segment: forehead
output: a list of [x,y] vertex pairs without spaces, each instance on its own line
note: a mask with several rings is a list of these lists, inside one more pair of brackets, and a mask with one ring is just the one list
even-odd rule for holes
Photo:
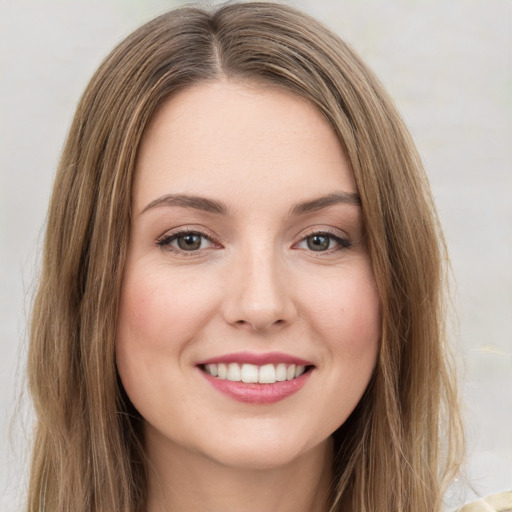
[[139,149],[136,170],[134,196],[136,211],[163,193],[185,193],[215,195],[233,193],[231,199],[259,200],[271,194],[279,197],[278,191],[285,191],[304,196],[321,195],[335,191],[356,192],[353,174],[341,145],[329,123],[313,105],[299,96],[275,87],[253,83],[222,80],[197,84],[181,91],[166,101],[156,113],[145,133]]

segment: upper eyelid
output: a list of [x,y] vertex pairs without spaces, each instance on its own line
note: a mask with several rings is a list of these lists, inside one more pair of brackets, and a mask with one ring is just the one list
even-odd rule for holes
[[209,230],[201,226],[191,225],[189,226],[181,226],[167,230],[157,237],[156,240],[157,242],[163,240],[167,238],[174,237],[178,236],[182,234],[192,233],[197,234],[203,236],[212,242],[216,240],[217,237]]
[[173,241],[180,237],[180,236],[184,236],[189,234],[198,235],[209,241],[210,243],[215,244],[215,241],[209,236],[203,233],[195,231],[179,231],[175,233],[168,233],[157,239],[157,243],[160,243],[168,241]]
[[[166,231],[156,238],[155,243],[159,244],[164,241],[171,239],[175,239],[176,237],[190,233],[201,235],[210,242],[217,245],[222,245],[218,238],[208,229],[203,226],[193,225],[184,225]],[[292,245],[295,245],[301,242],[307,238],[316,234],[323,234],[338,239],[345,240],[351,244],[353,243],[352,239],[345,231],[340,228],[331,227],[313,226],[303,231],[295,237],[295,240]]]
[[[349,249],[354,245],[352,238],[345,232],[339,228],[335,228],[331,227],[327,228],[315,227],[301,234],[297,241],[293,243],[292,248],[304,242],[308,238],[315,235],[323,235],[331,238],[337,243],[338,247],[337,249]],[[325,251],[318,251],[318,255],[329,253],[336,249],[332,248]]]
[[302,231],[297,237],[299,241],[316,234],[324,234],[339,238],[350,240],[351,238],[348,233],[340,228],[315,226]]
[[[222,248],[222,246],[211,237],[200,231],[189,229],[178,229],[178,230],[169,232],[168,231],[158,238],[154,243],[157,248],[166,252],[173,253],[178,257],[197,257],[203,255],[205,251],[214,248]],[[195,234],[200,236],[206,240],[209,245],[208,247],[201,247],[197,249],[187,250],[175,246],[174,243],[180,236],[184,236],[188,234]]]
[[[201,254],[205,251],[213,248],[217,249],[222,248],[222,245],[213,237],[205,233],[203,230],[182,228],[175,228],[177,229],[167,231],[162,235],[157,238],[154,242],[156,248],[174,253],[176,255],[181,255],[190,257]],[[181,236],[187,235],[188,234],[197,234],[206,240],[208,247],[200,248],[188,251],[182,249],[178,247],[174,246],[174,242]]]

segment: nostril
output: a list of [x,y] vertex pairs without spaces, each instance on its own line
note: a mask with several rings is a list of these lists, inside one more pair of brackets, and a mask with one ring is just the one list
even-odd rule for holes
[[244,327],[252,329],[259,331],[264,331],[272,328],[276,326],[282,326],[286,324],[286,320],[282,319],[273,320],[269,320],[257,318],[254,318],[252,322],[249,320],[245,320],[241,319],[234,322],[233,325],[240,327]]

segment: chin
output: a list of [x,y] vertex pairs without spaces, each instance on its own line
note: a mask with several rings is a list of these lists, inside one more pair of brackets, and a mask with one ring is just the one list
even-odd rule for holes
[[328,440],[322,441],[318,444],[311,446],[294,438],[287,433],[281,436],[270,432],[263,436],[252,435],[250,439],[232,438],[227,442],[217,444],[213,447],[204,447],[202,452],[211,460],[221,465],[242,470],[270,470],[285,467],[293,463],[310,452],[317,449],[323,451],[323,447]]

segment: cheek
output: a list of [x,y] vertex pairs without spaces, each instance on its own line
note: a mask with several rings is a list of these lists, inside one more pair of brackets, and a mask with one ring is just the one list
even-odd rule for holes
[[212,314],[215,299],[209,291],[212,287],[207,287],[203,279],[200,283],[190,276],[179,275],[159,266],[146,267],[134,265],[126,269],[123,284],[118,319],[116,343],[116,360],[119,373],[125,389],[132,400],[137,401],[137,396],[154,390],[158,385],[156,375],[168,375],[170,365],[181,365],[184,361],[184,351],[197,338],[200,331]]
[[208,316],[214,302],[210,288],[204,279],[196,279],[189,275],[185,276],[167,271],[145,271],[138,269],[128,269],[122,289],[118,326],[118,332],[119,344],[123,344],[125,340],[131,340],[131,343],[143,345],[144,349],[151,346],[159,350],[174,350],[179,348],[181,341],[185,342],[205,321]]
[[147,353],[172,348],[168,340],[170,324],[179,326],[178,320],[180,313],[176,306],[180,304],[173,304],[172,297],[168,292],[164,292],[160,286],[156,285],[149,280],[135,278],[128,278],[123,287],[118,324],[117,348],[118,352],[124,350],[135,350],[141,353]]
[[353,354],[362,353],[366,350],[376,351],[380,337],[381,324],[380,303],[378,292],[371,267],[367,264],[356,268],[349,269],[341,275],[329,276],[324,279],[310,284],[310,299],[305,306],[309,311],[308,317],[317,330],[331,342],[331,349],[337,351],[345,351]]
[[[316,423],[312,426],[327,437],[345,422],[359,402],[369,383],[376,364],[379,347],[381,327],[380,300],[370,264],[357,264],[335,269],[328,274],[317,275],[315,279],[308,279],[306,287],[300,289],[301,295],[309,298],[302,303],[301,317],[307,320],[303,323],[309,331],[309,336],[314,342],[321,356],[322,365],[318,374],[321,379],[322,394],[313,397],[316,409],[311,411],[321,420],[321,426]],[[307,288],[308,294],[304,293]]]

